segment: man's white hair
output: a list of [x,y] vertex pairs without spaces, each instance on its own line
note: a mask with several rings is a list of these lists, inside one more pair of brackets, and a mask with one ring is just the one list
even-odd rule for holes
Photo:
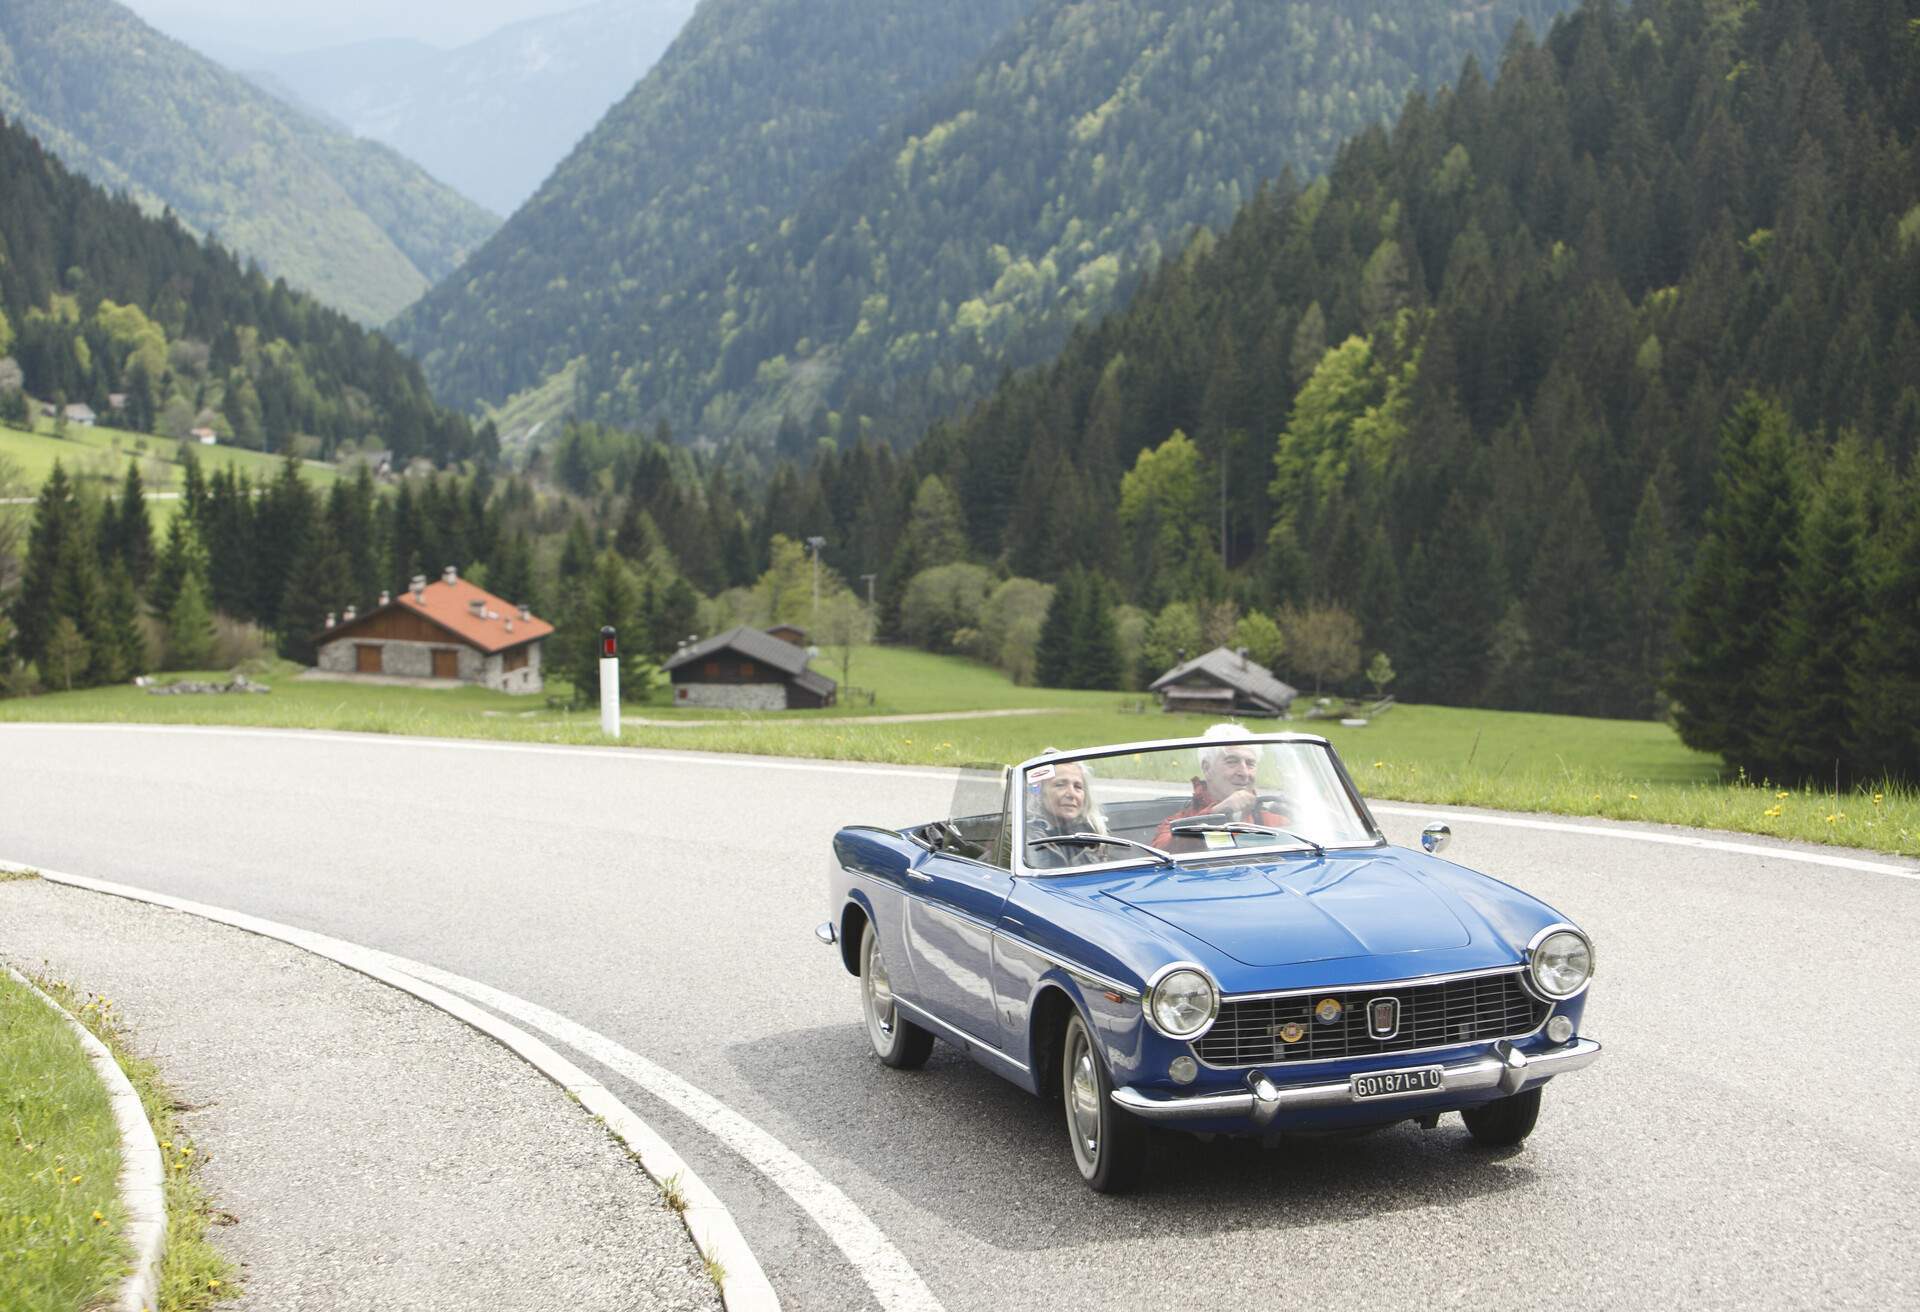
[[1247,743],[1250,736],[1249,731],[1243,726],[1223,721],[1208,727],[1200,737],[1211,740],[1209,744],[1198,749],[1198,761],[1203,772],[1209,768],[1214,760],[1222,753],[1229,742],[1247,744],[1257,761],[1262,753],[1262,746],[1257,743]]

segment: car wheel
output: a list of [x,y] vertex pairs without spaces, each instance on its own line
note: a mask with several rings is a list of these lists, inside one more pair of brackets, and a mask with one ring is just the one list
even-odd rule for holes
[[1523,1143],[1535,1126],[1540,1110],[1543,1086],[1493,1101],[1478,1107],[1463,1109],[1461,1114],[1474,1141],[1488,1147],[1510,1147]]
[[877,1056],[888,1066],[901,1069],[916,1069],[924,1065],[930,1055],[934,1040],[932,1033],[898,1016],[887,967],[878,936],[872,924],[868,921],[863,930],[860,979],[863,1014],[870,1039]]
[[1149,1149],[1146,1125],[1113,1103],[1111,1077],[1082,1017],[1075,1011],[1065,1029],[1060,1070],[1065,1117],[1075,1162],[1084,1181],[1098,1193],[1123,1193],[1133,1188],[1143,1176]]

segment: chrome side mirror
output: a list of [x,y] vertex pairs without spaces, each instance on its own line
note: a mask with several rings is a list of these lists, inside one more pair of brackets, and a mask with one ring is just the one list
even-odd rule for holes
[[1450,826],[1444,822],[1434,821],[1429,823],[1423,828],[1420,840],[1422,849],[1429,854],[1437,855],[1447,846],[1451,838]]

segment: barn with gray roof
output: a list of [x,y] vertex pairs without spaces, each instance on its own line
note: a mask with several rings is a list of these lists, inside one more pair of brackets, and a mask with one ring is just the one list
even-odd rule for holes
[[662,664],[673,684],[675,705],[717,709],[760,710],[811,709],[834,705],[837,689],[835,681],[808,668],[809,652],[801,647],[754,628],[741,626],[681,648]]
[[1171,668],[1152,683],[1150,690],[1160,695],[1164,711],[1189,712],[1239,716],[1273,717],[1286,715],[1298,691],[1273,675],[1267,668],[1248,658],[1243,650],[1235,651],[1222,646]]

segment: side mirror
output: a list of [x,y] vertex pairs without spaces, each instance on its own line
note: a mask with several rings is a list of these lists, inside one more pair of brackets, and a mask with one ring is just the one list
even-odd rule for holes
[[1451,838],[1450,825],[1440,821],[1429,822],[1423,829],[1420,840],[1422,849],[1429,854],[1437,855],[1447,846]]

